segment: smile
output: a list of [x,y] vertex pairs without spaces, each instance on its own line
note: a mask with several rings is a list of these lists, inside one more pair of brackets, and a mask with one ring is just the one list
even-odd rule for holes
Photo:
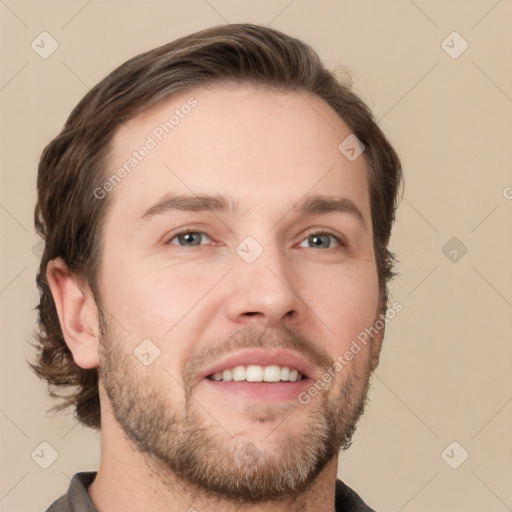
[[222,372],[216,372],[208,376],[208,379],[216,381],[227,381],[266,382],[270,383],[277,382],[296,382],[301,380],[305,377],[295,368],[291,368],[287,366],[272,365],[268,366],[250,365],[239,365],[232,368],[223,370]]

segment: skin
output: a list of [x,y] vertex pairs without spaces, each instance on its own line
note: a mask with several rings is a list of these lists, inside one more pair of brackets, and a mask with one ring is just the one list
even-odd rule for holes
[[[377,319],[381,304],[373,244],[366,162],[363,155],[351,163],[337,147],[352,132],[326,102],[310,94],[282,93],[254,87],[219,84],[170,97],[122,126],[115,137],[107,178],[115,172],[169,114],[193,96],[199,103],[111,192],[113,201],[106,218],[99,287],[111,343],[115,346],[121,367],[100,375],[102,453],[98,475],[88,491],[97,508],[108,512],[146,510],[270,510],[333,511],[338,458],[337,454],[298,492],[255,504],[218,496],[178,476],[159,459],[138,451],[119,423],[105,387],[105,377],[129,384],[142,383],[141,399],[179,415],[187,406],[224,451],[217,453],[219,466],[238,450],[253,446],[262,467],[273,455],[283,456],[278,448],[300,437],[326,406],[345,408],[365,400],[370,374],[378,363],[383,333],[379,334],[305,406],[295,398],[264,403],[238,393],[227,393],[198,378],[199,371],[243,347],[255,346],[258,338],[269,351],[277,343],[296,352],[311,363],[313,380],[324,375],[327,365],[350,348],[351,342]],[[77,364],[84,368],[108,368],[105,339],[101,340],[98,309],[86,285],[69,273],[61,259],[50,262],[47,273],[65,338]],[[220,194],[238,203],[235,212],[171,211],[142,220],[143,214],[169,192],[180,194]],[[302,215],[291,209],[298,201],[313,195],[349,198],[361,213],[363,222],[348,212]],[[161,351],[159,357],[147,367],[131,355],[143,339],[150,339]],[[257,241],[263,252],[250,264],[235,251],[248,235]],[[175,232],[188,227],[190,232],[204,233],[198,246],[180,245]],[[304,338],[306,346],[294,347],[284,329],[287,325]],[[309,235],[329,232],[340,238],[322,237],[324,247],[313,246]],[[340,389],[351,381],[349,399],[342,398]],[[235,346],[227,344],[234,334]]]

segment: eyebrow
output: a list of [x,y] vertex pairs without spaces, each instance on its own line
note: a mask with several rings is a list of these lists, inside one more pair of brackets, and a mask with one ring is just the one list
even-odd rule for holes
[[[235,213],[238,208],[238,203],[228,199],[221,195],[201,195],[167,194],[155,204],[145,211],[141,218],[146,221],[157,215],[165,214],[174,211],[194,211]],[[354,217],[366,228],[365,218],[360,210],[353,201],[347,198],[321,195],[315,195],[300,200],[289,210],[304,215],[339,213],[349,214]]]
[[234,213],[237,207],[235,203],[228,201],[223,195],[184,195],[168,194],[144,212],[141,218],[147,220],[154,216],[176,211],[196,211],[219,212],[229,212]]
[[350,214],[360,222],[365,229],[366,227],[366,221],[361,211],[352,200],[347,198],[319,195],[308,197],[298,202],[293,209],[302,214],[319,214],[342,213]]

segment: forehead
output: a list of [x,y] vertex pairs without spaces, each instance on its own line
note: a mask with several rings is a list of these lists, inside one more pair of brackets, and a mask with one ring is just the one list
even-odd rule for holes
[[120,127],[113,140],[111,159],[105,178],[113,184],[108,193],[113,195],[113,214],[136,220],[153,203],[167,193],[218,194],[232,198],[246,210],[261,206],[277,209],[288,208],[308,194],[347,196],[359,205],[365,217],[369,217],[367,170],[364,155],[351,162],[339,151],[338,146],[352,132],[331,107],[319,97],[308,93],[279,92],[251,85],[216,84],[210,87],[172,95]]

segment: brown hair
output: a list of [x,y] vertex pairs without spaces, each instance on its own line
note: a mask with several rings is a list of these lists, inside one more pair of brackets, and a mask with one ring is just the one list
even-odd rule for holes
[[[50,395],[64,399],[52,409],[60,410],[74,405],[77,419],[83,424],[97,429],[101,427],[97,369],[81,369],[75,362],[65,342],[46,275],[48,262],[60,256],[75,276],[89,286],[96,301],[100,305],[97,282],[103,236],[102,227],[112,193],[98,201],[93,191],[102,185],[113,137],[119,126],[172,93],[185,91],[217,81],[255,84],[283,91],[311,92],[326,101],[340,116],[365,147],[364,157],[367,161],[374,243],[380,290],[387,306],[388,292],[387,283],[395,274],[392,270],[394,256],[387,248],[398,202],[398,190],[403,179],[399,158],[379,128],[366,104],[350,90],[350,84],[344,84],[325,68],[317,54],[305,43],[273,29],[249,24],[233,24],[202,30],[132,58],[117,68],[88,92],[71,113],[60,134],[46,146],[40,159],[37,183],[38,196],[35,211],[35,229],[46,242],[36,280],[40,293],[38,330],[36,334],[37,360],[31,367],[47,384]],[[64,396],[55,390],[70,386],[76,387],[72,393]]]

